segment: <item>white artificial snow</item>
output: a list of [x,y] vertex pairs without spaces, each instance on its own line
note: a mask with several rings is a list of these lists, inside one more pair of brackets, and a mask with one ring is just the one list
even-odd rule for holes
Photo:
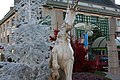
[[31,68],[24,64],[16,63],[2,62],[0,62],[0,80],[33,80],[34,77],[31,75],[33,75],[32,68]]
[[42,21],[39,20],[38,17],[41,17],[37,15],[40,9],[38,8],[45,2],[42,2],[46,0],[30,0],[30,3],[29,0],[20,0],[22,1],[18,4],[16,4],[16,8],[17,12],[15,13],[19,14],[18,17],[18,19],[14,21],[14,24],[17,25],[17,28],[14,28],[14,31],[10,37],[12,40],[12,44],[5,47],[5,53],[4,51],[6,61],[11,58],[13,63],[5,62],[0,63],[0,80],[49,80],[47,79],[50,72],[50,70],[48,64],[50,55],[50,51],[49,48],[51,44],[50,40],[49,42],[49,37],[51,29],[51,26],[46,24],[47,25],[43,25],[44,22],[49,24],[50,19],[45,18],[41,19]]
[[[18,28],[14,34],[15,34],[14,37],[15,44],[8,46],[5,52],[6,53],[5,55],[6,59],[8,58],[12,58],[13,61],[19,63],[26,64],[24,65],[29,65],[33,72],[38,73],[33,75],[35,76],[33,77],[39,78],[39,80],[46,80],[46,79],[48,76],[50,71],[49,68],[48,63],[50,54],[49,47],[50,46],[49,43],[50,43],[49,40],[50,29],[48,28],[51,26],[45,25],[40,25],[34,24],[30,25],[26,24]],[[14,52],[11,51],[14,50]]]

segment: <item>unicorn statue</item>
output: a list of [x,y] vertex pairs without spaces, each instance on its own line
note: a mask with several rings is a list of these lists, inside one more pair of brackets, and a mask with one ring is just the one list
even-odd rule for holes
[[65,20],[62,25],[59,32],[58,33],[57,37],[56,42],[52,50],[52,52],[50,62],[50,67],[52,70],[52,72],[48,80],[72,80],[72,75],[74,60],[74,52],[71,46],[69,38],[69,32],[73,27],[73,25],[76,13],[76,8],[78,1],[79,0],[77,0],[73,6],[70,6],[69,3],[67,9],[66,13]]

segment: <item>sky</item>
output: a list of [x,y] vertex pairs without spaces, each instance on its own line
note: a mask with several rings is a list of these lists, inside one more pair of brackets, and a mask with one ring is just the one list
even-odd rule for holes
[[6,13],[10,10],[10,6],[14,6],[14,0],[0,0],[0,20],[3,18]]
[[[10,10],[10,5],[11,7],[14,6],[14,0],[0,0],[0,20],[3,18],[6,13]],[[115,0],[117,5],[118,3],[120,6],[120,0]]]

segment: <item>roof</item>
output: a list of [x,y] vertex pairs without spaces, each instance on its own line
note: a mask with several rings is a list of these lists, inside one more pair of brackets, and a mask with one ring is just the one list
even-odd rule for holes
[[[94,49],[99,49],[97,50],[102,49],[106,49],[107,47],[107,42],[105,37],[99,37],[93,42],[92,47]],[[119,47],[120,47],[120,37],[118,37],[114,40],[116,41],[116,46]]]
[[[109,0],[79,0],[78,7],[81,8],[77,11],[82,12],[84,13],[82,14],[86,13],[95,14],[106,16],[120,17],[120,10],[118,6],[113,2]],[[50,9],[55,8],[62,9],[66,9],[67,5],[67,0],[48,0],[45,2],[47,3],[42,6],[44,7],[48,7]],[[72,1],[74,0],[70,0]]]
[[120,5],[117,5],[119,9],[120,9]]
[[96,4],[104,6],[106,6],[114,8],[118,8],[117,5],[110,0],[78,0],[82,2],[83,2]]

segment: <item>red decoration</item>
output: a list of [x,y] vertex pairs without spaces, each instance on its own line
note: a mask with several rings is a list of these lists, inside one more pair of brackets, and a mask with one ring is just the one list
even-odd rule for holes
[[54,30],[54,36],[50,36],[50,40],[52,41],[56,41],[59,30]]
[[93,72],[95,69],[95,61],[90,61],[85,59],[85,57],[87,53],[88,49],[87,51],[84,47],[84,44],[80,43],[78,39],[77,40],[76,39],[74,43],[71,39],[71,44],[73,48],[74,52],[74,57],[75,59],[73,68],[73,72]]
[[[50,37],[50,41],[56,41],[59,30],[54,30],[54,36],[48,36]],[[50,50],[54,49],[53,48],[53,46],[50,46]]]

